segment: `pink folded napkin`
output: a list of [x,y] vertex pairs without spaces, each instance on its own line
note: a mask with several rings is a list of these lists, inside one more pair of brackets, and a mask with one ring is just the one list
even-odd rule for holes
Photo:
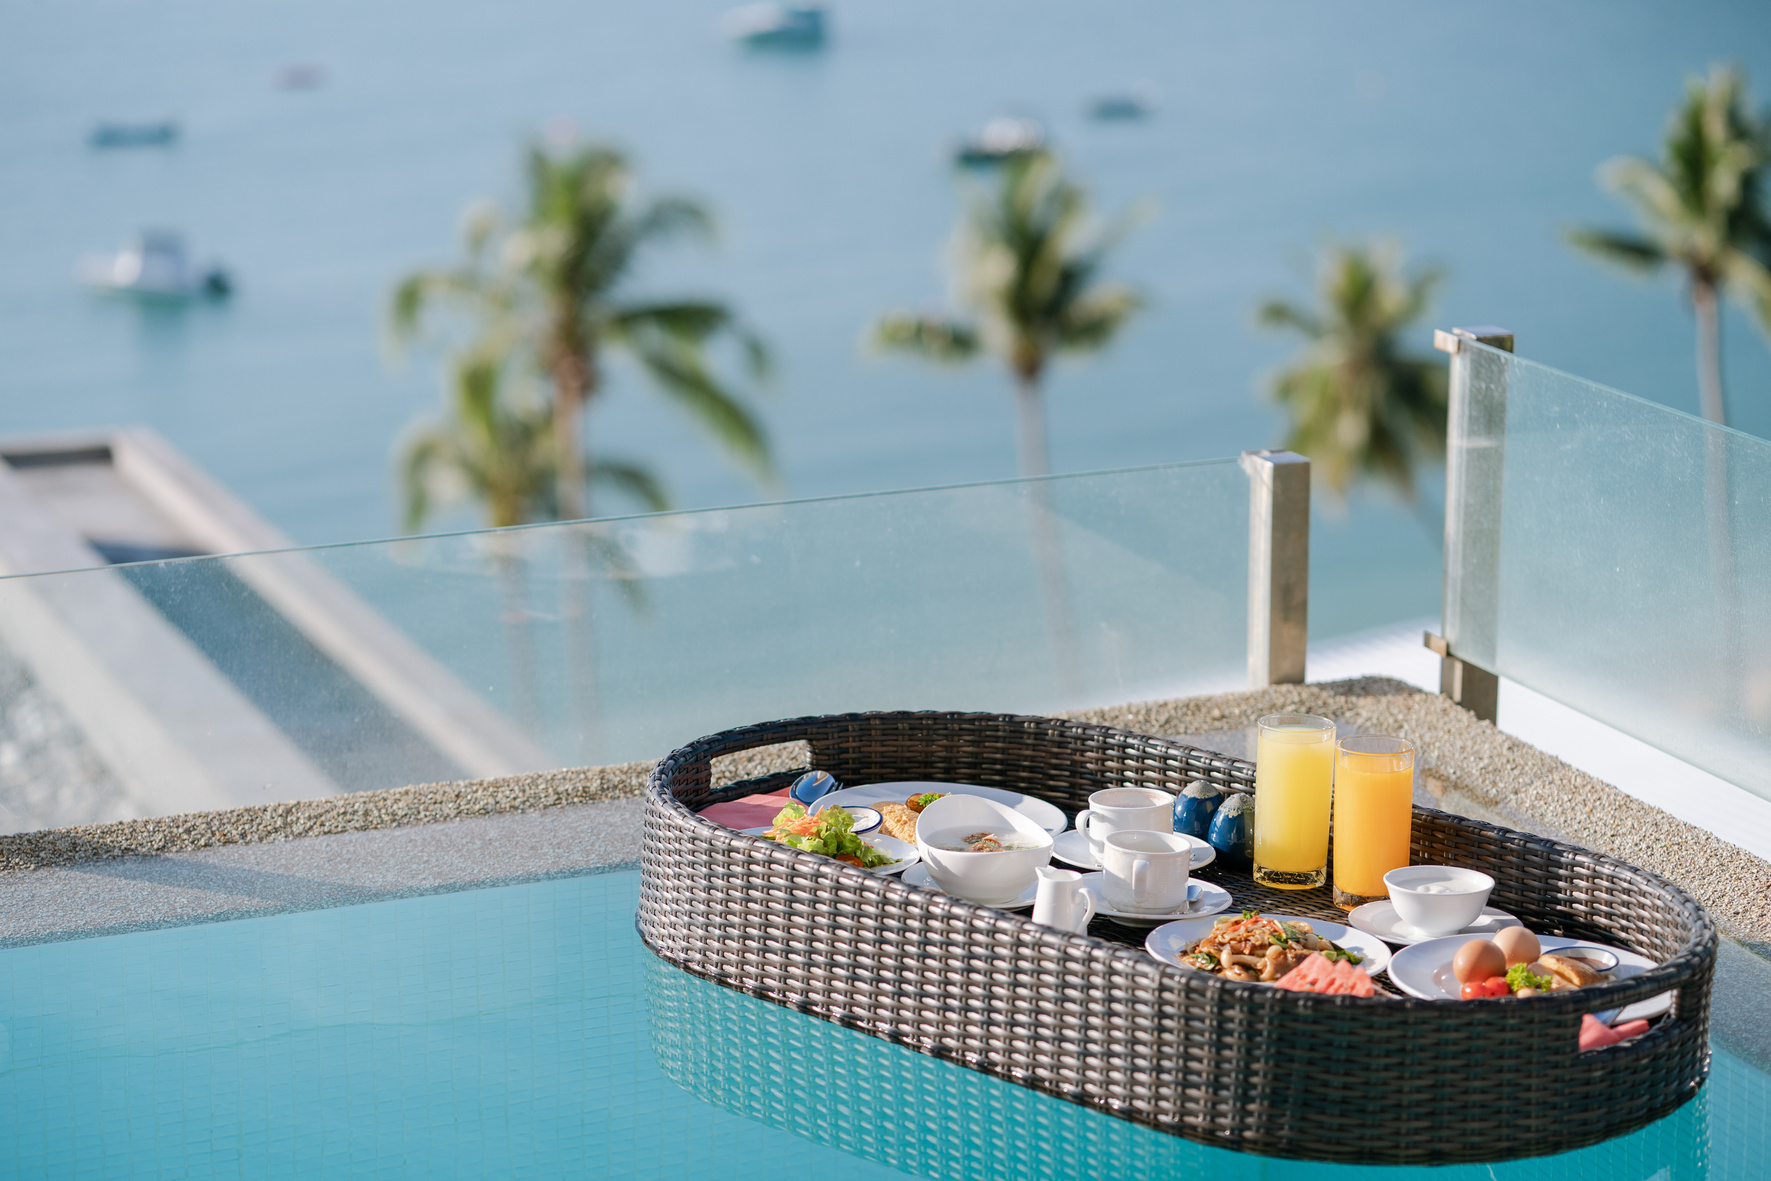
[[733,829],[741,829],[769,826],[781,808],[792,801],[784,788],[778,792],[750,796],[737,800],[713,804],[701,810],[700,815]]

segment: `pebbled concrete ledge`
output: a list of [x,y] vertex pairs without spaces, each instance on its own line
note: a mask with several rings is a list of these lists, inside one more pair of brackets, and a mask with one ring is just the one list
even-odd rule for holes
[[251,844],[231,844],[165,854],[92,859],[26,872],[0,873],[0,947],[383,901],[390,899],[635,867],[640,854],[642,803],[634,797],[516,812]]

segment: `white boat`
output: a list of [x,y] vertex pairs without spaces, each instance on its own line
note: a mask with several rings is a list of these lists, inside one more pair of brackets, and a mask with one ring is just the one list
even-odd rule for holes
[[1022,117],[998,117],[987,122],[978,134],[960,144],[955,154],[957,161],[963,164],[982,164],[997,163],[1045,149],[1048,141],[1044,127],[1034,119]]
[[84,282],[103,291],[151,298],[184,299],[201,296],[223,297],[231,293],[232,283],[227,271],[218,266],[198,267],[191,262],[180,235],[167,231],[144,231],[115,254],[89,255],[82,262],[78,272]]
[[772,1],[748,4],[728,11],[721,22],[728,38],[753,46],[814,47],[822,43],[826,30],[825,10],[821,5],[811,4],[780,3]]

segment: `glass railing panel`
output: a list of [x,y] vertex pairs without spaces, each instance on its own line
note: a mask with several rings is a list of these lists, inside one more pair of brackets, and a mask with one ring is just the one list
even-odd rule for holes
[[808,713],[890,708],[1040,711],[1240,685],[1247,661],[1248,480],[1233,460],[1095,474],[607,520],[0,579],[0,648],[22,692],[61,717],[83,746],[66,757],[92,769],[84,804],[22,808],[30,785],[0,789],[0,823],[15,829],[566,766],[654,758],[685,740],[728,726]]
[[1465,472],[1499,459],[1499,495],[1465,497],[1466,544],[1447,553],[1446,635],[1458,654],[1766,797],[1771,797],[1771,444],[1483,346],[1465,343],[1473,417],[1504,429],[1475,433]]

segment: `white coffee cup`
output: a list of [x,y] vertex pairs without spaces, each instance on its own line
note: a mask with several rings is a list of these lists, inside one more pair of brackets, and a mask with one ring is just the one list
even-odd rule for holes
[[1170,832],[1127,830],[1108,835],[1103,843],[1102,866],[1103,871],[1102,890],[1106,901],[1116,909],[1166,914],[1180,909],[1186,902],[1190,874],[1191,846],[1187,838]]
[[1096,913],[1096,899],[1093,889],[1079,885],[1083,875],[1075,871],[1047,866],[1037,868],[1038,879],[1032,918],[1033,923],[1050,926],[1073,933],[1082,933]]
[[1173,833],[1175,796],[1159,790],[1144,788],[1114,788],[1095,792],[1089,798],[1089,807],[1078,813],[1075,819],[1075,827],[1084,833],[1097,862],[1102,859],[1104,838],[1115,832],[1134,830]]

